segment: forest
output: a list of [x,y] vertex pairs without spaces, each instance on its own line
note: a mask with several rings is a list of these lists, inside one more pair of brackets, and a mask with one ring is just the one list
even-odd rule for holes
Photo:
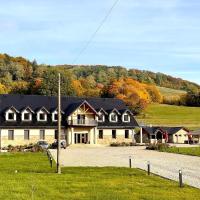
[[6,54],[0,54],[0,94],[33,94],[48,95],[52,96],[57,94],[57,86],[56,82],[58,77],[58,73],[61,73],[61,95],[101,97],[115,97],[123,100],[136,114],[139,113],[146,108],[148,104],[154,102],[163,103],[163,97],[157,87],[158,86],[182,90],[188,92],[178,100],[170,100],[169,104],[174,104],[194,106],[200,106],[200,85],[184,80],[160,73],[155,73],[148,71],[133,69],[127,69],[124,67],[119,66],[91,65],[86,66],[80,65],[59,65],[53,66],[42,64],[37,64],[37,60],[30,61],[22,57],[13,57]]

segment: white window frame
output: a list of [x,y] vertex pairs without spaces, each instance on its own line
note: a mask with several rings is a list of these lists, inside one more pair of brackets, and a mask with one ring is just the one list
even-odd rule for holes
[[[17,116],[16,112],[11,109],[10,108],[7,112],[6,110],[6,116],[5,114],[6,121],[16,121],[17,117]],[[9,114],[11,114],[9,113],[14,114],[14,118],[13,119],[9,119]]]
[[[127,112],[123,114],[122,117],[122,121],[127,123],[130,122],[130,116]],[[128,120],[127,122],[124,118],[125,115],[128,115]]]
[[98,122],[105,122],[105,115],[101,112],[99,112],[99,115],[102,115],[102,118],[103,116],[102,120],[99,120],[99,118],[98,118]]
[[57,110],[53,112],[52,115],[52,121],[56,122],[59,121],[55,119],[55,115],[59,115],[58,114]]
[[[37,112],[37,121],[46,122],[47,120],[47,113],[45,111],[41,110]],[[40,118],[40,114],[44,114],[44,120],[41,120]]]
[[[22,113],[22,121],[32,121],[32,113],[26,109],[26,111],[25,109]],[[29,114],[29,119],[25,119],[24,116],[25,114]]]
[[[118,115],[114,112],[112,112],[111,114],[110,112],[109,119],[110,122],[118,122]],[[114,121],[112,119],[112,115],[114,114],[116,116],[116,120]]]

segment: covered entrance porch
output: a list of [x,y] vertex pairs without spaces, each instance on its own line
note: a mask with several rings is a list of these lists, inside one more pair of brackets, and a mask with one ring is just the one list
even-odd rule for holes
[[96,127],[69,127],[67,133],[67,141],[68,145],[75,144],[97,144],[97,132]]

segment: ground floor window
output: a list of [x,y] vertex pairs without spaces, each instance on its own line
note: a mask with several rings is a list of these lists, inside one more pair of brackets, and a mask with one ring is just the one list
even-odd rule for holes
[[8,140],[14,140],[14,130],[8,130]]
[[40,130],[40,140],[45,140],[45,130]]
[[30,131],[28,130],[24,130],[24,140],[29,140],[30,138]]
[[58,130],[55,130],[54,135],[54,139],[56,139],[57,141],[58,137]]
[[99,130],[99,139],[103,139],[103,130]]
[[112,130],[112,138],[115,139],[116,139],[116,130]]
[[128,139],[129,137],[129,130],[125,130],[125,138]]

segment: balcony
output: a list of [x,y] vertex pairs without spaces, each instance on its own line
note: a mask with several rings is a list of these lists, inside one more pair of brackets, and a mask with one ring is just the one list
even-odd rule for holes
[[76,119],[72,120],[68,120],[68,125],[73,126],[97,126],[98,124],[97,120],[91,119]]

